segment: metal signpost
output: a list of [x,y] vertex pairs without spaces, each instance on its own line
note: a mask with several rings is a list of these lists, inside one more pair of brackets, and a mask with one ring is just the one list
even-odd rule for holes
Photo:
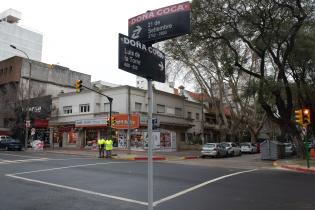
[[182,3],[173,5],[161,8],[144,13],[129,19],[128,22],[128,32],[129,36],[133,39],[139,40],[144,43],[154,43],[165,40],[185,34],[190,33],[190,2],[184,2]]
[[165,82],[165,54],[150,45],[154,43],[190,33],[190,4],[189,1],[165,7],[144,13],[129,19],[128,22],[128,31],[129,37],[119,34],[119,68],[136,75],[146,78],[148,82],[148,210],[153,210],[153,180],[152,139],[152,126],[153,98],[152,81]]

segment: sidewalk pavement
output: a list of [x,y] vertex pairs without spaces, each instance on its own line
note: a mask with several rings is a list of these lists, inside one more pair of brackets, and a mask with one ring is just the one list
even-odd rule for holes
[[[192,150],[170,151],[155,151],[154,149],[153,154],[153,160],[176,160],[195,159],[199,158],[200,154],[200,151],[196,150]],[[112,159],[123,160],[147,160],[147,151],[145,150],[138,151],[134,150],[129,151],[125,149],[114,148],[112,152]],[[44,152],[53,153],[63,154],[78,155],[93,157],[98,157],[98,150],[87,149],[81,148],[83,149],[71,148],[58,148],[52,149],[48,148],[50,149],[44,149]]]
[[306,160],[294,159],[281,159],[273,162],[273,165],[279,167],[304,173],[315,174],[315,159],[313,158],[311,158],[309,164],[310,162],[310,168],[307,167],[307,162]]

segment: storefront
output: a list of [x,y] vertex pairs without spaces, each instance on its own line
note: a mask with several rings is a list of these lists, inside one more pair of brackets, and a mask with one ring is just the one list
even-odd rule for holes
[[[148,139],[147,124],[140,126],[140,122],[139,115],[133,114],[130,117],[130,145],[131,149],[136,150],[142,150],[147,149],[148,145]],[[152,133],[153,144],[153,148],[157,150],[176,150],[176,133],[165,129],[160,129],[158,130],[154,130]],[[127,140],[128,118],[128,114],[121,114],[119,115],[115,115],[117,125],[113,127],[118,130],[115,132],[117,133],[118,145],[119,148],[127,148]]]
[[53,147],[76,147],[79,137],[79,132],[76,130],[74,125],[73,124],[69,124],[67,125],[60,125],[56,127],[53,128]]
[[32,127],[30,131],[30,136],[31,141],[38,140],[42,141],[43,142],[45,147],[49,147],[50,145],[49,138],[50,132],[48,128],[48,120],[46,119],[35,119],[33,122]]
[[105,138],[109,136],[108,128],[107,126],[106,119],[104,116],[104,118],[84,119],[80,120],[76,120],[75,125],[75,129],[80,132],[79,133],[82,138],[81,147],[91,147],[96,143],[98,139],[102,137]]

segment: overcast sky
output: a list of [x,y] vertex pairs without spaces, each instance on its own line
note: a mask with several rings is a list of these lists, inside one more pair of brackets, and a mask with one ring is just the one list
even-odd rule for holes
[[118,33],[128,35],[128,19],[138,15],[144,13],[148,10],[154,10],[163,7],[183,2],[186,0],[81,0],[11,0],[7,1],[1,1],[0,8],[0,12],[10,8],[17,10],[23,14],[19,25],[26,27],[43,34],[42,62],[52,64],[58,64],[69,68],[76,71],[92,75],[92,81],[101,80],[118,84],[135,86],[136,80],[134,75],[118,69]]

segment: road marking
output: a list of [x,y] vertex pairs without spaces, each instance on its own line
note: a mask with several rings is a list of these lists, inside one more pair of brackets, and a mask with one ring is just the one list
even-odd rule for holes
[[170,200],[175,198],[192,191],[202,187],[211,183],[217,182],[218,181],[229,177],[238,175],[240,174],[252,172],[257,170],[258,169],[253,169],[251,170],[243,171],[230,174],[226,175],[210,180],[207,181],[192,187],[177,193],[159,200],[154,202],[153,201],[153,206],[156,206],[162,203]]
[[12,174],[6,174],[6,176],[13,178],[20,179],[26,181],[42,184],[55,187],[71,190],[80,192],[99,196],[103,197],[110,198],[127,202],[134,203],[141,205],[147,206],[149,204],[146,202],[140,201],[132,199],[106,194],[96,192],[82,189],[68,186],[51,183],[33,179],[25,178],[17,175],[34,173],[41,172],[56,170],[65,169],[71,168],[82,167],[97,165],[103,165],[115,163],[115,164],[124,163],[129,163],[127,162],[108,162],[106,163],[96,163],[92,164],[76,165],[64,167],[52,168],[48,169],[38,170],[23,172]]
[[23,172],[11,174],[7,174],[10,175],[16,175],[27,174],[41,172],[45,172],[47,171],[58,170],[72,168],[82,167],[98,165],[103,165],[115,163],[117,164],[122,163],[129,163],[127,162],[108,162],[104,163],[98,163],[86,164],[76,165],[61,167],[45,169],[30,171]]
[[37,156],[30,156],[22,155],[18,155],[6,153],[0,153],[0,155],[14,156],[17,157],[25,157],[30,158],[28,157],[35,158],[40,158]]
[[131,203],[134,203],[146,206],[149,205],[147,204],[149,203],[136,200],[126,198],[107,194],[100,193],[82,189],[71,187],[69,186],[56,184],[42,181],[31,179],[26,178],[18,176],[7,174],[8,175],[5,175],[13,178],[20,179],[26,181],[33,182],[50,186],[66,189],[81,192],[83,193],[95,195],[108,198],[114,199]]
[[9,160],[1,159],[1,160],[0,164],[4,164],[19,163],[32,162],[43,161],[51,160],[48,158],[39,158],[35,159],[31,159],[15,160]]

